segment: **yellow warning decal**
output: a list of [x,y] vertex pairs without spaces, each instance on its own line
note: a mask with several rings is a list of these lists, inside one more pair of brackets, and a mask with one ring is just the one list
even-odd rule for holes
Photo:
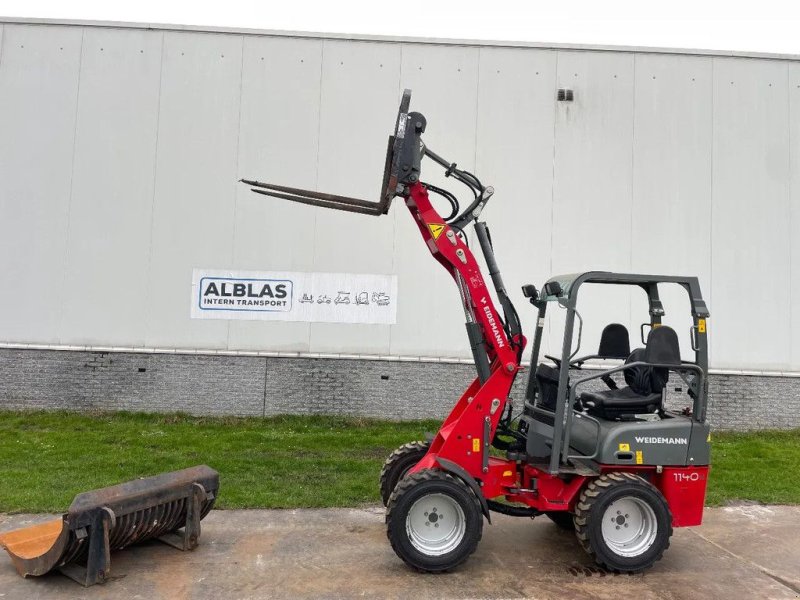
[[437,240],[445,228],[445,224],[432,223],[428,225],[434,240]]
[[643,464],[643,453],[641,450],[637,450],[635,453],[636,460],[636,464]]
[[473,440],[472,447],[472,451],[474,452],[478,452],[481,450],[481,446],[480,439],[478,438],[474,438]]
[[628,443],[619,443],[619,451],[624,452],[629,452],[630,450],[630,444]]
[[698,319],[698,322],[697,329],[699,333],[706,333],[706,320],[704,319]]
[[510,470],[507,470],[503,472],[503,477],[511,477],[513,474],[514,473]]

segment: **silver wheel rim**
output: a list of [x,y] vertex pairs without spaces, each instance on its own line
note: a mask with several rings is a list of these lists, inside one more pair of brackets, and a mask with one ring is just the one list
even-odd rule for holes
[[650,505],[641,499],[629,496],[620,498],[611,503],[603,514],[601,528],[604,541],[610,550],[621,557],[637,557],[646,552],[654,544],[658,529],[655,513]]
[[447,495],[439,493],[424,495],[413,503],[406,517],[406,531],[410,542],[417,551],[429,556],[440,556],[452,551],[463,541],[466,531],[466,521],[463,510],[455,499]]

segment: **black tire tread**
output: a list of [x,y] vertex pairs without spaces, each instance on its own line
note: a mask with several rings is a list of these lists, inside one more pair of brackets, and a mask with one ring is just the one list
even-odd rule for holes
[[[630,472],[612,472],[593,479],[582,491],[576,505],[574,518],[575,534],[581,546],[595,561],[599,565],[609,571],[618,573],[622,571],[606,563],[592,548],[588,531],[589,517],[593,505],[601,496],[605,492],[619,485],[626,484],[632,484],[650,488],[660,495],[658,489],[646,480]],[[663,557],[663,553],[668,549],[673,531],[672,522],[672,516],[667,504],[668,522],[668,529],[666,543],[657,555],[648,564],[637,569],[624,571],[631,573],[638,573],[648,568]]]
[[391,472],[392,468],[400,461],[410,454],[415,454],[419,453],[424,455],[428,450],[430,446],[430,441],[414,441],[402,445],[393,451],[385,461],[382,467],[380,475],[380,496],[385,507],[393,490]]
[[423,482],[439,480],[449,481],[460,487],[469,494],[481,519],[481,526],[478,531],[477,539],[466,555],[460,560],[458,564],[462,563],[473,554],[482,537],[482,511],[480,502],[473,491],[463,480],[444,471],[437,469],[426,469],[407,476],[399,482],[393,491],[388,502],[385,520],[387,527],[387,536],[394,552],[403,559],[406,563],[417,571],[423,573],[436,573],[446,571],[455,566],[435,570],[422,568],[407,561],[400,550],[398,542],[392,534],[392,528],[388,526],[392,516],[392,509],[400,498],[415,486]]

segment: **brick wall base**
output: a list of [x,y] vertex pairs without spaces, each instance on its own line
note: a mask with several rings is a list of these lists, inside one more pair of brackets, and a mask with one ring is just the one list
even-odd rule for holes
[[[397,420],[444,417],[475,374],[471,365],[428,362],[259,357],[180,354],[116,353],[55,350],[0,349],[0,408],[8,409],[122,410],[148,412],[186,412],[190,414],[260,416],[283,414],[329,414],[363,416]],[[711,375],[708,419],[714,428],[735,430],[791,428],[800,427],[800,378],[739,375]],[[524,373],[516,382],[512,395],[521,408],[526,377]]]

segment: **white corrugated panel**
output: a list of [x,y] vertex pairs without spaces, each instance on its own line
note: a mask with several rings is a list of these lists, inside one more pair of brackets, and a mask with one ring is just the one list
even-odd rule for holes
[[[241,112],[239,138],[238,177],[314,190],[317,183],[322,40],[246,37],[244,43]],[[237,269],[260,271],[312,271],[317,210],[309,206],[255,194],[244,184],[237,185],[233,260]],[[283,322],[231,321],[228,344],[229,348],[254,350],[309,351],[309,323]]]
[[[427,144],[497,189],[484,215],[492,229],[498,260],[529,335],[533,333],[533,310],[518,291],[523,282],[540,284],[552,274],[595,269],[697,275],[711,310],[712,365],[723,369],[800,369],[800,277],[791,266],[800,263],[800,191],[800,68],[796,62],[766,59],[369,41],[71,26],[4,24],[0,32],[0,268],[8,291],[0,296],[0,342],[455,357],[469,356],[457,292],[448,274],[431,257],[401,201],[380,218],[307,207],[251,194],[237,179],[244,177],[377,200],[386,144],[403,87],[413,88],[412,107],[428,117]],[[398,322],[393,326],[190,320],[191,272],[193,268],[381,273],[399,275]],[[586,288],[580,303],[586,324],[582,352],[594,351],[601,329],[612,320],[628,324],[634,348],[638,344],[638,324],[648,319],[642,293]],[[687,355],[687,306],[682,293],[664,291],[668,323],[676,327]],[[457,192],[465,205],[471,196],[460,184],[444,178],[428,163],[422,178]],[[545,351],[560,351],[560,331],[548,334]],[[573,89],[574,102],[556,102],[557,88]],[[776,293],[757,294],[768,285],[777,285]]]
[[[557,88],[573,89],[574,102],[557,102],[555,133],[553,218],[551,273],[558,274],[590,270],[630,271],[631,263],[631,231],[634,66],[632,54],[578,52],[558,52]],[[588,285],[582,291],[579,310],[585,321],[580,355],[596,351],[600,333],[605,325],[612,322],[628,323],[630,316],[630,295],[627,290]],[[552,305],[551,351],[560,353],[562,312]]]
[[166,33],[164,43],[160,105],[148,305],[147,345],[192,348],[226,348],[228,323],[220,321],[193,320],[189,318],[192,267],[223,269],[232,267],[234,215],[237,184],[237,160],[243,37],[239,36]]
[[79,28],[6,25],[4,29],[2,59],[0,63],[0,240],[0,271],[6,284],[0,298],[0,338],[10,342],[59,343],[58,327],[64,294],[63,287],[71,183],[79,68],[83,30]]
[[787,62],[714,58],[714,122],[712,229],[712,298],[714,366],[724,368],[743,366],[783,369],[790,363],[790,299],[786,283],[791,281],[789,204],[788,200],[789,170],[789,136]]
[[521,285],[531,283],[539,287],[550,275],[552,203],[553,199],[553,154],[555,109],[556,53],[552,51],[481,48],[477,134],[477,172],[485,185],[492,185],[496,191],[483,215],[491,230],[498,263],[502,271],[504,282],[522,320],[524,333],[532,340],[537,312],[521,294]]
[[144,346],[145,342],[148,279],[160,79],[162,33],[136,30],[89,29],[85,30],[81,65],[70,211],[60,339],[79,344]]
[[[318,187],[321,191],[378,201],[380,193],[387,139],[393,127],[399,101],[400,45],[364,42],[326,41],[323,50],[318,176]],[[387,274],[393,273],[394,215],[378,217],[318,208],[314,237],[314,270],[325,272],[345,272]],[[315,352],[359,352],[384,355],[390,351],[390,325],[349,325],[329,323],[313,323],[311,327],[311,349]],[[400,294],[404,294],[403,289],[404,282],[400,281]],[[394,206],[393,213],[402,207]]]
[[791,309],[791,368],[796,371],[800,369],[800,267],[800,221],[800,64],[792,62],[789,66],[789,98],[790,126],[789,153],[791,174],[790,175],[790,211],[791,227],[790,235],[791,255],[791,285],[790,289]]
[[[391,329],[391,353],[401,355],[446,356],[471,356],[464,328],[465,318],[455,283],[449,273],[436,262],[423,242],[416,224],[401,201],[396,203],[397,221],[394,243],[394,270],[398,274],[401,302],[398,306],[398,324]],[[423,139],[436,152],[471,172],[475,166],[475,132],[478,86],[478,49],[436,46],[403,45],[401,87],[413,90],[411,109],[423,112],[429,124]],[[472,201],[472,195],[460,184],[452,180],[445,180],[443,168],[429,160],[423,160],[422,180],[451,190],[461,198],[463,207]],[[431,198],[443,217],[449,216],[449,204],[432,193]]]
[[[706,302],[711,306],[711,172],[712,150],[712,59],[707,57],[687,57],[641,54],[635,58],[636,80],[634,107],[633,198],[631,231],[632,241],[631,267],[635,272],[698,276]],[[676,285],[661,285],[659,291],[666,313],[663,323],[677,330],[683,358],[693,358],[688,330],[692,323],[688,293]],[[640,294],[632,305],[631,324],[635,327],[650,320],[645,296]]]

